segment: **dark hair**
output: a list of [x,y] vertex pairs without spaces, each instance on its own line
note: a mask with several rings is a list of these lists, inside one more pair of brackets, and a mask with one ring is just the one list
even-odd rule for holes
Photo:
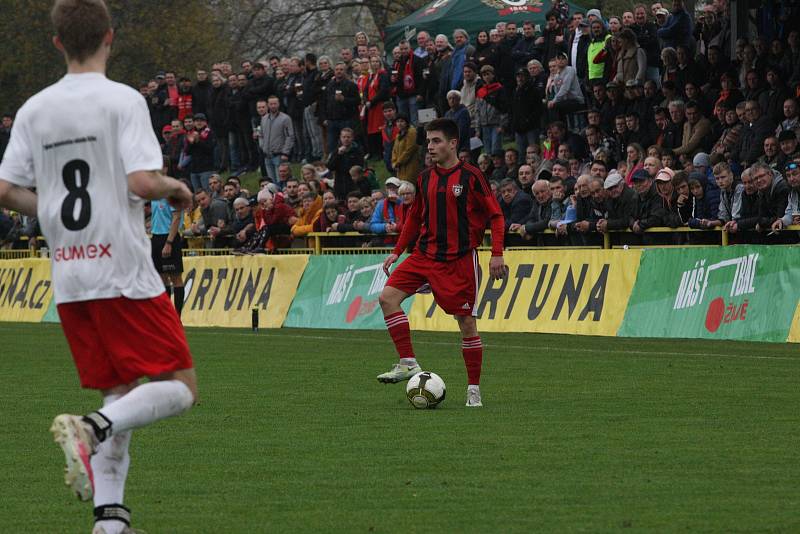
[[696,109],[699,107],[698,104],[695,100],[689,100],[685,105],[685,109],[692,108]]
[[558,165],[559,165],[567,169],[571,168],[570,167],[568,162],[562,159],[555,159],[553,162],[553,166]]
[[350,191],[346,196],[347,199],[351,198],[355,198],[358,199],[362,198],[362,194],[358,191]]
[[515,156],[519,157],[519,152],[516,148],[512,147],[509,147],[505,149],[504,153],[507,152],[511,152],[515,154]]
[[224,185],[226,186],[230,186],[236,188],[239,184],[232,180],[228,179],[225,183]]
[[306,62],[308,62],[312,63],[316,66],[317,59],[318,59],[316,55],[312,53],[307,53],[304,58]]
[[51,12],[51,19],[58,38],[62,44],[68,58],[82,63],[99,49],[106,34],[111,28],[111,17],[104,0],[56,0]]
[[633,117],[637,119],[637,120],[640,119],[640,115],[637,111],[633,110],[626,112],[626,118],[629,117]]
[[453,120],[445,118],[437,118],[432,121],[425,127],[426,133],[430,133],[436,131],[442,132],[446,140],[459,140],[459,132],[457,124]]
[[591,162],[591,166],[595,165],[596,164],[602,165],[607,172],[608,168],[608,164],[605,161],[598,159],[596,159]]
[[547,12],[545,16],[545,20],[549,20],[550,18],[554,18],[558,21],[560,20],[560,16],[559,12],[554,9],[551,9],[551,10]]

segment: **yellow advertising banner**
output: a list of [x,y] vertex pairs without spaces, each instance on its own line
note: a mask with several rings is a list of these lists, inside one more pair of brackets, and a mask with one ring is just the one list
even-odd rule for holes
[[51,286],[50,267],[49,259],[30,258],[26,259],[4,260],[0,261],[0,321],[19,322],[40,322],[47,311],[53,295]]
[[800,303],[798,303],[794,313],[788,337],[787,342],[792,343],[800,343]]
[[[637,250],[575,250],[507,251],[504,257],[510,273],[504,280],[490,280],[487,275],[490,252],[480,252],[479,262],[481,274],[477,306],[479,332],[528,332],[615,336],[624,316],[628,301],[637,276],[641,252]],[[415,295],[409,318],[412,328],[421,330],[458,331],[456,321],[436,306],[432,294]]]
[[259,327],[280,328],[283,323],[308,261],[308,255],[276,255],[272,256],[222,256],[184,257],[185,302],[181,318],[184,326],[199,326],[250,327],[253,308],[259,311]]

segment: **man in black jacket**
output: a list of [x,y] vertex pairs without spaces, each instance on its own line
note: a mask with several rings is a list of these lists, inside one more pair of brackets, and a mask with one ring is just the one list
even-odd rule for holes
[[210,111],[209,107],[212,89],[212,85],[208,79],[208,72],[201,69],[196,72],[196,81],[191,90],[192,96],[192,109],[193,113],[201,113],[209,115]]
[[[766,163],[757,163],[750,167],[750,171],[755,182],[759,193],[758,200],[758,208],[759,218],[755,227],[756,231],[769,231],[775,222],[784,216],[788,202],[788,198],[791,188],[781,174],[773,171]],[[777,243],[785,241],[786,234],[782,235],[776,233],[765,237],[765,243]]]
[[645,169],[639,169],[632,177],[635,190],[638,194],[638,208],[631,225],[631,229],[636,233],[642,234],[646,229],[663,225],[666,215],[661,196],[657,192],[655,183]]
[[230,90],[224,81],[219,71],[212,72],[211,90],[210,97],[207,105],[209,124],[215,138],[215,168],[221,171],[227,170],[229,163],[229,144],[228,140],[230,129],[229,95]]
[[745,107],[745,115],[746,121],[741,132],[738,145],[733,148],[731,155],[732,159],[741,163],[743,167],[749,166],[756,162],[763,153],[763,143],[765,139],[773,134],[775,130],[775,125],[768,116],[762,115],[762,111],[757,101],[751,100],[746,102]]
[[355,83],[346,78],[347,64],[340,62],[334,66],[334,76],[327,84],[324,98],[326,102],[325,110],[324,123],[327,129],[327,140],[328,150],[331,154],[337,151],[337,147],[341,131],[345,128],[353,128],[358,116],[358,105],[360,100],[357,87]]
[[516,43],[512,49],[511,53],[515,70],[522,68],[526,68],[529,61],[537,58],[537,47],[535,42],[534,27],[532,22],[528,21],[523,23],[523,36]]
[[189,167],[192,186],[195,192],[201,189],[208,190],[209,186],[209,181],[214,169],[214,162],[213,158],[214,148],[214,139],[213,134],[208,126],[207,118],[204,114],[200,113],[193,116],[195,131],[187,132],[186,137],[186,151],[191,158],[190,167]]
[[733,219],[725,224],[724,228],[731,234],[736,235],[736,243],[760,243],[761,239],[760,235],[754,231],[760,219],[759,210],[759,193],[756,181],[750,169],[745,169],[741,175],[741,180],[743,187],[740,203],[733,206],[732,215]]
[[584,90],[588,90],[588,49],[591,39],[588,20],[582,19],[576,23],[575,29],[567,34],[567,41],[569,64],[575,68],[578,77]]
[[549,182],[545,180],[537,180],[533,185],[532,189],[534,196],[534,201],[528,216],[523,224],[512,224],[509,228],[509,232],[515,232],[528,240],[536,237],[538,245],[544,244],[542,233],[549,228],[550,221],[552,214],[552,194]]
[[564,31],[560,24],[558,11],[552,10],[546,14],[546,25],[540,37],[536,39],[536,44],[538,48],[538,58],[544,65],[548,64],[550,60],[562,53],[567,53],[567,44],[564,35]]
[[499,190],[500,194],[499,203],[504,215],[506,233],[505,246],[514,246],[514,244],[522,245],[520,236],[508,231],[512,224],[520,225],[525,222],[531,210],[533,202],[532,198],[528,195],[519,190],[516,182],[513,179],[507,178],[500,182]]
[[626,230],[631,227],[638,213],[638,204],[639,198],[637,192],[626,185],[623,177],[615,171],[607,176],[604,182],[604,187],[607,193],[605,217],[596,222],[597,232],[602,232]]
[[512,51],[521,37],[517,32],[516,24],[512,22],[507,22],[505,30],[505,35],[498,45],[498,64],[496,65],[499,81],[506,87],[514,87],[514,62],[512,56]]
[[660,84],[660,48],[657,32],[658,28],[654,22],[648,21],[647,10],[644,5],[637,5],[634,10],[634,17],[635,23],[629,27],[636,33],[638,45],[645,51],[647,63],[646,79],[655,81]]
[[352,128],[346,127],[341,129],[340,134],[340,145],[332,150],[326,167],[334,173],[334,192],[337,200],[343,203],[348,193],[357,189],[350,173],[350,169],[355,166],[360,166],[364,164],[364,152],[354,141],[354,132]]

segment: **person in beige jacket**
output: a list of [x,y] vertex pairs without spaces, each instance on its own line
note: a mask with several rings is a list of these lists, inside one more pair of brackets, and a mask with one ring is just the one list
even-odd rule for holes
[[704,117],[697,103],[693,101],[689,101],[686,105],[685,115],[687,119],[683,126],[683,133],[681,146],[677,147],[673,151],[677,156],[685,155],[690,159],[699,152],[704,151],[705,145],[711,130],[711,124],[710,120]]
[[417,132],[415,128],[409,124],[408,117],[402,114],[397,116],[396,121],[396,126],[398,130],[398,134],[394,142],[392,153],[392,167],[395,169],[396,175],[399,179],[415,183],[419,172],[419,146],[417,143]]

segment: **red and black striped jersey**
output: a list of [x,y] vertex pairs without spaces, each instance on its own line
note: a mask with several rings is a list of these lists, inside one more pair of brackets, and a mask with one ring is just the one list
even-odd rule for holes
[[485,230],[490,226],[492,230],[492,253],[497,256],[502,255],[503,243],[504,220],[501,209],[486,179],[478,168],[470,164],[460,162],[448,170],[436,166],[425,169],[417,178],[417,193],[395,250],[398,254],[405,249],[404,245],[418,235],[417,248],[421,254],[435,261],[450,261],[460,257],[481,245]]

